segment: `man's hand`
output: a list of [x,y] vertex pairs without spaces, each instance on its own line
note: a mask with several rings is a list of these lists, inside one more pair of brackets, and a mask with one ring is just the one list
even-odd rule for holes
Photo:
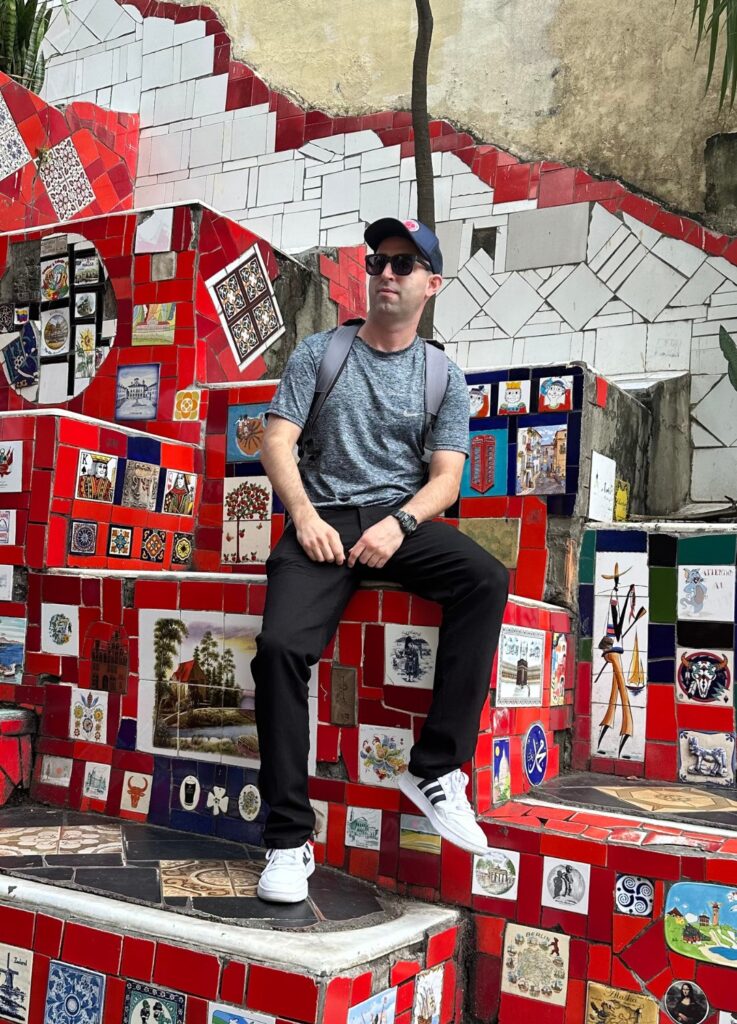
[[311,560],[318,562],[333,562],[339,565],[343,564],[345,560],[343,546],[339,533],[319,516],[313,509],[311,514],[303,519],[295,520],[295,528],[298,541]]
[[348,566],[352,568],[357,561],[371,568],[382,568],[400,546],[404,539],[404,535],[398,522],[394,517],[388,516],[365,531],[348,553]]

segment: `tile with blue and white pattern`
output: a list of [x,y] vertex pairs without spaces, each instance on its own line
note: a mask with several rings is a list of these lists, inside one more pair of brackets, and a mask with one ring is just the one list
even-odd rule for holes
[[44,1024],[101,1024],[103,1011],[105,980],[103,975],[57,961],[52,961],[50,965],[44,1019]]

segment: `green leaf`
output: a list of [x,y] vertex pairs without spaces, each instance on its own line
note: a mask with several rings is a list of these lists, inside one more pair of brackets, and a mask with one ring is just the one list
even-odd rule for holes
[[5,70],[7,74],[11,74],[13,69],[13,63],[16,46],[17,11],[15,0],[7,0],[3,12],[3,23],[2,27],[3,41],[3,49],[5,56]]
[[727,103],[733,108],[737,94],[737,0],[692,0],[692,24],[696,26],[697,40],[697,48],[708,41],[708,54],[706,84],[706,91],[710,86],[714,75],[720,44],[725,49],[719,91],[719,102],[720,110]]
[[722,325],[719,334],[720,347],[728,365],[728,377],[733,387],[737,390],[737,346],[730,335]]

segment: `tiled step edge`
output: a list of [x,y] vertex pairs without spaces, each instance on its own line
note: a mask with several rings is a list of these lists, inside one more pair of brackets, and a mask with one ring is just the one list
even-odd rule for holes
[[401,913],[395,919],[372,926],[348,930],[301,933],[278,931],[278,942],[274,941],[275,931],[236,926],[127,903],[113,899],[0,874],[0,903],[32,911],[45,911],[129,935],[134,934],[173,941],[187,947],[192,946],[292,970],[301,970],[316,977],[330,976],[370,962],[410,945],[423,941],[428,934],[450,928],[459,921],[459,914],[448,908],[410,901],[397,901]]

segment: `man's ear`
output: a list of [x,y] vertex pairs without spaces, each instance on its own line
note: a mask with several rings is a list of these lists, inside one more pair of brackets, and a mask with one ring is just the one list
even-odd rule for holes
[[443,282],[442,274],[432,274],[428,280],[428,298],[437,294],[441,287]]

